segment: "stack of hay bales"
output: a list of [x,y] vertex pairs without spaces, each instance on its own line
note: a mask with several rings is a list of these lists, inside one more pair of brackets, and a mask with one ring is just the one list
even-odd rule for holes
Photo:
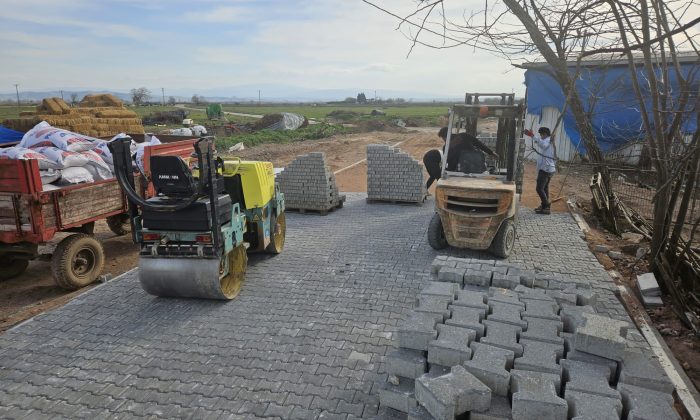
[[53,126],[81,134],[94,137],[106,137],[115,135],[119,133],[144,133],[144,128],[136,113],[125,108],[122,101],[110,94],[88,95],[73,109],[60,98],[45,98],[34,112],[22,112],[18,119],[6,119],[2,124],[7,127],[22,132],[28,131],[41,121],[45,121]]

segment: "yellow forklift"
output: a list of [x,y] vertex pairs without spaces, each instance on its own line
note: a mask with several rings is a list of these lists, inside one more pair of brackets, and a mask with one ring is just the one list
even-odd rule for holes
[[[516,234],[516,221],[522,184],[522,156],[525,148],[520,135],[523,118],[523,105],[515,102],[514,94],[478,94],[466,93],[465,104],[456,104],[450,108],[448,130],[442,162],[442,174],[435,191],[435,213],[430,222],[427,235],[429,243],[434,249],[442,249],[448,246],[478,250],[487,250],[499,258],[507,258],[513,250]],[[447,164],[453,132],[463,128],[467,134],[477,137],[477,123],[480,118],[498,118],[498,127],[494,144],[490,145],[499,157],[488,161],[480,150],[462,150],[456,167],[448,170]],[[500,103],[485,105],[479,100],[484,97],[500,97]]]

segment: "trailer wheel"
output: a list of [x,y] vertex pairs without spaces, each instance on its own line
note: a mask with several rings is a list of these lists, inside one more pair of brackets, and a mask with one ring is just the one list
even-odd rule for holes
[[16,277],[20,275],[27,269],[29,262],[27,259],[16,258],[11,254],[9,255],[0,255],[0,265],[3,269],[0,272],[0,281],[7,280]]
[[273,213],[270,220],[270,226],[271,230],[270,235],[270,242],[266,249],[268,253],[275,254],[281,253],[284,247],[286,232],[286,220],[285,213],[283,212],[277,216]]
[[448,245],[445,235],[441,219],[439,214],[435,213],[432,218],[429,224],[427,235],[430,246],[434,249],[439,250],[446,248]]
[[129,216],[125,213],[107,217],[106,222],[110,230],[116,235],[121,236],[128,234],[131,230],[131,226]]
[[51,262],[52,273],[55,281],[58,286],[67,290],[75,290],[88,285],[95,281],[100,274],[103,268],[105,259],[102,245],[92,236],[84,234],[76,234],[65,238],[59,243],[54,252]]
[[515,230],[515,225],[512,219],[505,219],[499,229],[499,230],[490,247],[490,252],[501,258],[507,258],[510,254],[514,246],[516,233]]

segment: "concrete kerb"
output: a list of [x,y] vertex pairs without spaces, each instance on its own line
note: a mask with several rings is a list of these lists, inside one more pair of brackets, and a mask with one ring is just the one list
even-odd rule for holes
[[110,280],[103,282],[77,295],[66,303],[50,310],[36,315],[23,321],[12,327],[7,330],[7,332],[14,330],[35,320],[35,318],[52,312],[61,308],[67,307],[71,305],[79,303],[83,297],[97,290],[102,287],[123,277],[139,269],[135,267],[110,279]]

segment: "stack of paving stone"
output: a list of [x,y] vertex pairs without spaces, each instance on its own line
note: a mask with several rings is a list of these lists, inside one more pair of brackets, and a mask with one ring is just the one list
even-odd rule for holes
[[367,146],[367,192],[369,201],[379,201],[402,202],[423,203],[426,191],[423,176],[423,167],[421,163],[413,158],[408,154],[396,148],[386,145],[371,144]]
[[325,160],[325,154],[321,152],[315,152],[299,156],[285,168],[276,178],[280,187],[280,191],[284,193],[286,209],[303,211],[310,210],[323,213],[341,206],[345,198],[339,194],[334,175],[330,170]]
[[466,415],[470,419],[670,419],[679,418],[673,407],[673,386],[657,362],[646,353],[627,345],[626,335],[640,334],[628,323],[597,315],[592,305],[597,297],[590,289],[569,287],[553,278],[540,278],[503,262],[438,257],[431,268],[439,281],[428,282],[417,298],[415,308],[398,327],[397,338],[399,348],[386,356],[385,363],[388,380],[380,391],[380,405],[387,414],[407,413],[409,419],[456,419]]

